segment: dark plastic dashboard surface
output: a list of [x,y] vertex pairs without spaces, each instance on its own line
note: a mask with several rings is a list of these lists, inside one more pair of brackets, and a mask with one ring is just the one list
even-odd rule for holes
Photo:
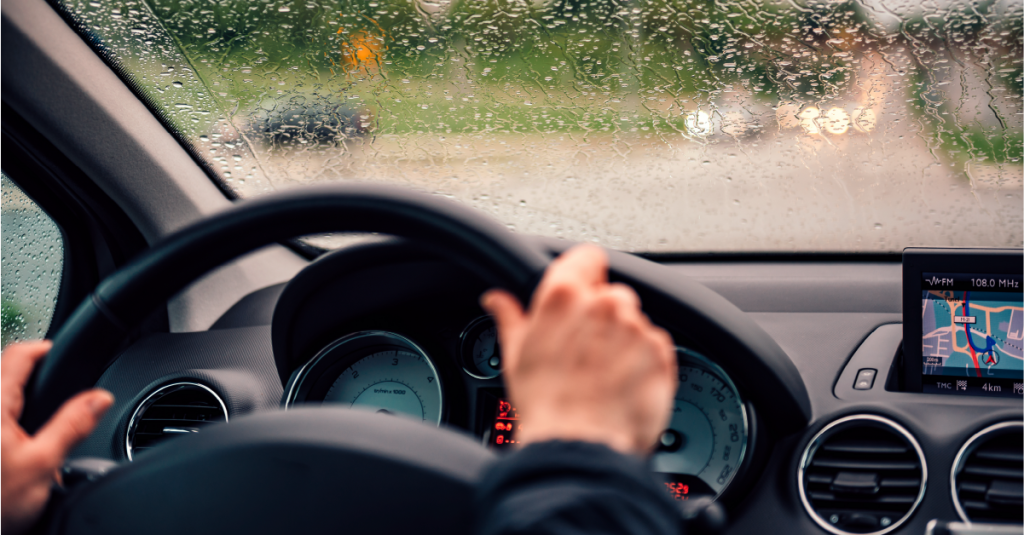
[[115,397],[115,405],[104,417],[95,431],[74,452],[72,457],[90,456],[127,461],[124,437],[133,410],[151,391],[165,384],[185,380],[197,381],[213,389],[224,401],[231,419],[246,414],[278,409],[282,387],[275,370],[270,341],[270,325],[264,325],[202,332],[152,335],[132,345],[104,372],[96,386],[109,390]]
[[[807,394],[810,424],[797,424],[791,432],[774,432],[762,468],[746,482],[741,499],[730,505],[731,525],[727,533],[745,534],[763,532],[767,525],[783,527],[790,533],[824,533],[804,511],[797,493],[796,469],[802,450],[814,433],[840,416],[863,413],[885,416],[907,428],[920,442],[930,470],[928,488],[921,506],[897,533],[923,533],[929,519],[958,520],[950,496],[949,470],[958,449],[973,433],[995,422],[1024,419],[1020,400],[963,399],[886,390],[889,369],[899,348],[902,317],[899,296],[901,270],[899,263],[761,263],[700,262],[657,266],[667,277],[692,278],[732,300],[782,351]],[[456,332],[479,311],[475,299],[485,285],[457,267],[434,259],[416,258],[417,253],[382,269],[369,260],[342,271],[324,288],[312,284],[294,306],[308,332],[281,338],[267,325],[252,325],[269,320],[280,286],[257,291],[218,321],[218,327],[208,332],[154,336],[131,347],[105,373],[99,384],[113,390],[119,401],[96,434],[75,453],[123,459],[115,445],[122,443],[126,415],[149,389],[179,378],[195,378],[213,386],[224,398],[233,419],[247,413],[278,409],[281,396],[280,360],[274,361],[277,346],[300,361],[321,343],[361,322],[391,315],[400,304],[420,302],[410,310],[409,326],[419,316],[422,330],[431,330],[448,320],[447,332],[438,332],[441,338]],[[757,404],[758,413],[797,423],[803,419],[765,397]],[[853,391],[850,377],[864,367],[879,369],[872,389]],[[449,384],[472,388],[501,385],[467,377],[451,362]],[[474,424],[475,399],[464,399],[465,413],[449,416],[450,424],[470,430]],[[330,308],[333,319],[300,312],[316,299]],[[712,354],[735,377],[737,363],[730,354]],[[374,309],[359,294],[380,299]],[[457,349],[435,346],[433,354]],[[433,309],[431,319],[416,315]],[[331,325],[344,325],[339,331],[331,331]],[[444,318],[455,308],[463,312]],[[654,314],[655,319],[665,324],[667,319]],[[645,294],[644,305],[653,304]]]

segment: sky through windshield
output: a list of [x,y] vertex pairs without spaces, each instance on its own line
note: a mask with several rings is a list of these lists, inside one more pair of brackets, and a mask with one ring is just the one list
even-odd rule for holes
[[897,251],[909,245],[1021,246],[1024,235],[1022,200],[1022,9],[1019,0],[966,0],[809,2],[802,0],[364,0],[323,1],[71,0],[62,5],[228,188],[242,197],[324,181],[376,181],[402,184],[456,199],[485,211],[519,232],[590,241],[632,251]]

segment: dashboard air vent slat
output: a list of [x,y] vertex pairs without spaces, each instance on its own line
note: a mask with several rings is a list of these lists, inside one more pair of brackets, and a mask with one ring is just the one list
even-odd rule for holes
[[898,527],[911,515],[923,496],[927,475],[923,454],[913,437],[899,425],[887,419],[871,415],[860,415],[843,418],[828,425],[812,439],[804,453],[799,478],[801,497],[812,518],[825,529],[834,534],[861,533],[886,533]]
[[907,452],[908,448],[905,445],[884,441],[857,439],[858,440],[838,440],[822,445],[822,449],[827,451],[875,454],[897,454]]
[[913,462],[893,461],[882,461],[867,459],[817,459],[811,462],[814,466],[828,468],[862,470],[913,470],[917,468],[917,464]]
[[968,522],[979,522],[1021,524],[1024,513],[1024,422],[1005,422],[988,427],[971,437],[959,451],[951,473],[954,502],[962,519]]
[[964,468],[963,472],[964,474],[996,478],[1012,478],[1019,477],[1020,473],[1018,469],[999,466],[977,466],[969,465]]
[[137,407],[130,421],[126,438],[126,450],[129,460],[133,460],[137,455],[174,436],[196,432],[208,424],[227,421],[227,411],[223,402],[217,394],[207,387],[197,383],[174,383],[160,388],[148,395]]
[[882,480],[881,485],[883,487],[909,487],[918,488],[921,484],[921,480],[917,478],[887,478]]
[[981,460],[1012,462],[1020,463],[1024,462],[1024,452],[995,447],[990,450],[978,450],[976,453],[976,457]]

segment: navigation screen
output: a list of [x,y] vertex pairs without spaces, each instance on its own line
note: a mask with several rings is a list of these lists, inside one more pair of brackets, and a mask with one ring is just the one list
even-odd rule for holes
[[922,273],[922,302],[922,386],[924,392],[1012,397],[1024,395],[1024,295],[1021,284],[1021,275],[942,273]]

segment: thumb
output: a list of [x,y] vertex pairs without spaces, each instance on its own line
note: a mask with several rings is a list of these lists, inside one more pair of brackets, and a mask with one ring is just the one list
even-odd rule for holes
[[503,368],[513,368],[517,362],[520,342],[527,322],[527,318],[522,306],[516,297],[506,291],[498,289],[494,289],[484,293],[480,301],[482,308],[490,314],[494,319],[498,329],[499,340],[502,346],[502,359],[504,363]]
[[113,395],[103,389],[93,389],[77,395],[63,404],[58,411],[33,438],[41,454],[57,468],[74,447],[91,433],[114,401]]

